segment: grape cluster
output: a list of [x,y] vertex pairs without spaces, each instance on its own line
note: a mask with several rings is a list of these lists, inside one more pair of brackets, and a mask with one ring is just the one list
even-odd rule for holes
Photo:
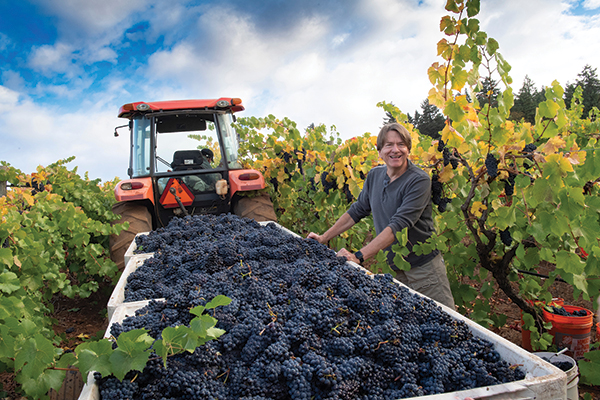
[[330,191],[335,188],[336,184],[336,180],[335,179],[329,180],[327,178],[329,174],[327,172],[323,172],[321,175],[321,182],[324,190],[327,195]]
[[433,174],[431,180],[431,186],[432,200],[433,204],[437,205],[440,212],[444,212],[446,210],[446,206],[452,201],[448,198],[443,196],[443,184],[439,181],[439,177],[437,174]]
[[546,357],[540,357],[544,360],[552,364],[563,371],[569,371],[572,367],[573,369],[573,364],[567,361],[559,361],[550,359]]
[[498,160],[490,153],[489,152],[486,158],[485,163],[488,175],[492,178],[495,178],[498,174]]
[[156,254],[129,276],[125,291],[126,301],[164,297],[164,302],[151,301],[134,315],[111,327],[111,334],[116,337],[123,332],[144,327],[157,339],[165,327],[191,323],[190,309],[222,293],[233,300],[230,304],[213,310],[218,327],[226,331],[220,338],[196,349],[194,353],[183,353],[169,358],[166,370],[159,359],[150,361],[135,380],[126,378],[121,384],[115,377],[96,377],[103,399],[213,399],[276,400],[280,399],[385,400],[448,392],[524,379],[524,372],[503,362],[491,342],[473,336],[465,323],[454,319],[433,302],[395,283],[390,275],[369,276],[314,240],[303,239],[286,233],[275,224],[262,226],[251,220],[224,214],[220,216],[195,216],[172,220],[168,226],[137,238],[137,245]]
[[510,173],[509,174],[508,178],[504,181],[505,191],[505,195],[507,196],[511,196],[514,194],[514,190],[516,174]]
[[533,158],[533,153],[537,148],[536,144],[531,143],[526,145],[525,145],[521,152],[527,155],[526,159],[527,158],[530,161],[532,161],[532,163],[525,162],[523,166],[527,169],[532,167],[530,166],[533,166],[534,156]]
[[506,246],[510,246],[512,243],[512,238],[510,232],[508,228],[505,229],[501,231],[500,232],[500,236],[502,243]]
[[572,312],[567,311],[565,308],[561,307],[551,306],[551,310],[547,310],[554,314],[562,316],[570,316],[583,317],[587,316],[587,311],[583,309],[577,310],[572,311]]

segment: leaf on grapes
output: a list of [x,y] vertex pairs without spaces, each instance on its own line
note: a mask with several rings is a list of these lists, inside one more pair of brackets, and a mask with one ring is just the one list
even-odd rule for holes
[[207,330],[215,326],[217,322],[216,319],[208,315],[201,315],[191,320],[190,326],[195,333],[201,336],[205,335]]
[[152,344],[155,340],[149,336],[146,329],[137,329],[130,331],[121,333],[118,338],[117,341],[118,348],[122,351],[129,353],[134,353],[142,351],[146,351]]
[[112,372],[118,379],[122,381],[127,373],[132,370],[142,371],[147,363],[151,352],[143,352],[129,353],[117,348],[109,358],[112,366]]
[[78,362],[78,366],[81,372],[82,376],[86,376],[91,371],[95,371],[99,372],[103,375],[111,375],[111,366],[110,357],[114,351],[112,348],[112,342],[107,339],[104,339],[97,342],[86,342],[76,347],[75,352],[77,354]]
[[231,303],[232,300],[228,297],[223,295],[217,295],[217,296],[207,303],[205,306],[206,309],[213,309],[219,306],[225,306]]
[[214,327],[207,329],[207,339],[216,339],[223,335],[226,331],[222,329]]
[[168,327],[163,330],[162,335],[162,340],[163,346],[168,349],[169,355],[180,353],[184,351],[193,352],[197,346],[197,341],[198,335],[194,330],[182,325],[174,327]]

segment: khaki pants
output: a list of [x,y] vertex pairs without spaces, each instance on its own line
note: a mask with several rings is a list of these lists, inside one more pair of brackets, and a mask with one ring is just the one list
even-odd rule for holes
[[396,272],[395,278],[412,289],[422,294],[447,306],[453,310],[455,309],[454,301],[447,276],[445,264],[442,255],[440,254],[431,261],[408,271],[400,271]]

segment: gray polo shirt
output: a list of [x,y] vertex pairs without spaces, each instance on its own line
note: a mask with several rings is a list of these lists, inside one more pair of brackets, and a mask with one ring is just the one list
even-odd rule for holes
[[[429,175],[409,161],[406,172],[391,183],[385,165],[372,168],[368,174],[361,192],[356,202],[352,204],[348,212],[355,223],[372,213],[376,233],[380,234],[388,225],[394,234],[408,226],[408,241],[407,246],[411,253],[404,258],[415,268],[433,259],[440,252],[436,250],[428,254],[417,255],[411,250],[414,244],[424,241],[434,233],[431,199],[431,183]],[[388,255],[388,261],[394,270],[393,259],[394,255],[391,251]],[[390,245],[386,250],[392,250]]]

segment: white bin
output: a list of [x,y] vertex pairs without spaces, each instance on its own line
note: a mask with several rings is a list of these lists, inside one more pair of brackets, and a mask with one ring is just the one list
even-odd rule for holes
[[107,305],[107,312],[109,321],[111,320],[114,312],[117,307],[125,302],[125,294],[124,292],[128,276],[132,273],[148,259],[153,256],[150,254],[144,254],[140,255],[137,255],[130,257],[111,295]]
[[138,233],[134,239],[130,244],[124,255],[124,265],[128,266],[127,265],[132,256],[148,255],[150,256],[154,254],[152,253],[141,253],[135,254],[134,252],[137,246],[136,245],[136,241],[135,239],[139,236],[143,235],[147,235],[150,233],[148,232],[141,232],[143,233]]
[[[435,395],[415,397],[411,399],[429,400],[433,399],[454,400],[468,398],[497,400],[516,399],[556,400],[555,399],[567,399],[567,374],[560,369],[474,322],[444,305],[436,302],[441,308],[455,319],[464,321],[474,335],[485,339],[493,343],[495,349],[505,361],[512,365],[520,365],[526,372],[526,379],[509,383]],[[111,318],[109,327],[115,322],[119,322],[129,315],[134,315],[135,310],[144,306],[148,302],[138,302],[134,303],[123,303],[115,308]],[[99,392],[92,375],[87,377],[90,384],[85,385],[78,400],[99,400]],[[370,275],[374,275],[356,263],[348,262],[352,266],[366,271]],[[283,231],[301,237],[295,233],[277,224]],[[264,226],[271,222],[259,222]],[[409,288],[412,293],[420,294]],[[398,281],[395,281],[398,285],[404,285]]]

